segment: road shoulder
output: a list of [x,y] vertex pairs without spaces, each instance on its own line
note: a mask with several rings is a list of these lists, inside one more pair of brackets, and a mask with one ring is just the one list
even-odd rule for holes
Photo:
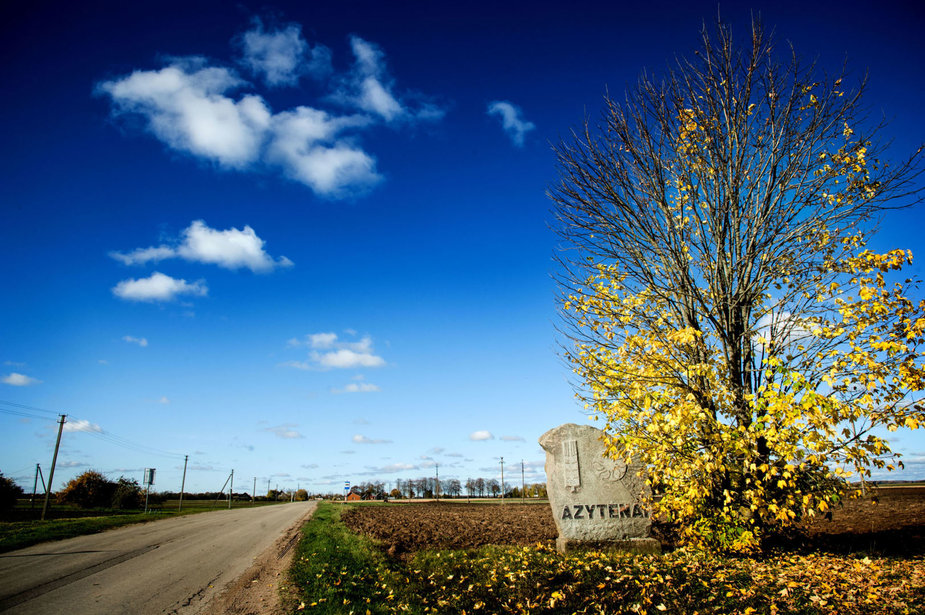
[[317,506],[317,502],[306,514],[284,532],[280,538],[268,549],[259,555],[245,572],[229,584],[206,604],[202,605],[200,612],[222,615],[283,615],[284,611],[281,601],[281,587],[285,586],[288,580],[288,571],[295,551],[294,548],[300,537],[302,525],[311,517]]

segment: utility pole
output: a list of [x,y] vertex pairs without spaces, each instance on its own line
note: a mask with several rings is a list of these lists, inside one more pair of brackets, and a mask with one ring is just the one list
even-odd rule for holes
[[232,498],[233,492],[233,481],[234,471],[232,468],[230,478],[230,484],[228,500],[228,509],[232,508],[231,507]]
[[440,488],[439,475],[439,464],[435,464],[436,480],[436,499],[440,500],[439,499]]
[[269,500],[270,491],[270,487],[271,479],[268,478],[267,495],[267,499]]
[[34,482],[33,493],[30,502],[30,508],[34,508],[34,503],[36,492],[38,480],[38,476],[40,471],[40,467],[38,463],[36,465],[35,479]]
[[185,455],[184,462],[183,477],[182,477],[180,497],[179,500],[179,511],[182,511],[182,506],[183,498],[185,487],[185,479],[188,459],[188,455]]
[[526,502],[525,501],[525,490],[524,469],[524,463],[523,458],[521,463],[522,473],[522,488],[521,492],[522,498],[522,503]]
[[502,505],[504,502],[504,475],[503,470],[504,464],[503,457],[500,458],[501,470],[501,493]]
[[255,504],[256,488],[256,477],[254,477],[253,485],[252,498],[252,504]]
[[47,483],[45,498],[42,511],[41,520],[45,520],[46,515],[51,491],[53,484],[53,477],[55,469],[57,456],[64,424],[66,420],[66,414],[61,414],[59,422],[59,427],[50,473],[48,484]]

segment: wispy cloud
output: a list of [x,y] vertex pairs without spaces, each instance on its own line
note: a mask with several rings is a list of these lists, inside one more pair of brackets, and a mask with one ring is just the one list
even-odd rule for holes
[[308,75],[318,78],[324,77],[331,72],[331,51],[323,45],[310,46],[301,35],[301,27],[297,24],[290,24],[284,28],[270,31],[265,30],[263,22],[259,18],[254,20],[252,29],[243,34],[237,41],[242,53],[240,62],[250,73],[263,80],[268,87],[295,86],[303,75]]
[[99,425],[86,420],[81,420],[71,420],[64,422],[63,431],[68,432],[78,432],[99,433],[103,433],[102,429]]
[[128,343],[136,344],[141,347],[148,347],[148,340],[145,338],[139,338],[132,336],[127,335],[123,336],[122,340]]
[[386,364],[384,359],[369,352],[359,352],[351,349],[344,348],[325,353],[313,353],[310,357],[322,367],[344,369],[366,367],[380,367]]
[[284,256],[274,260],[264,249],[264,242],[250,226],[245,225],[243,229],[232,228],[225,230],[212,229],[202,220],[195,220],[187,228],[182,231],[180,239],[175,245],[163,245],[145,248],[139,248],[127,253],[112,251],[110,256],[126,265],[138,265],[170,259],[179,258],[191,262],[217,265],[224,268],[234,270],[246,268],[254,272],[267,272],[276,268],[292,266],[293,262]]
[[535,129],[535,124],[524,119],[521,109],[517,106],[507,101],[494,101],[488,104],[487,113],[490,115],[499,117],[502,125],[503,129],[516,147],[523,147],[526,133]]
[[13,372],[8,374],[1,379],[0,380],[5,384],[13,386],[29,386],[41,383],[41,380],[17,372]]
[[201,280],[190,283],[183,279],[176,279],[159,272],[155,272],[150,276],[146,278],[123,280],[111,289],[114,295],[127,301],[146,302],[166,302],[173,301],[178,297],[183,295],[198,296],[206,296],[208,292],[205,282]]
[[[280,364],[299,369],[341,369],[382,367],[386,364],[385,360],[374,352],[372,338],[366,335],[357,341],[343,341],[334,333],[316,333],[307,335],[302,339],[293,338],[287,341],[287,347],[306,347],[310,349],[309,358],[310,362],[302,361],[288,361]],[[373,385],[353,384],[346,386],[341,392],[374,392]]]
[[263,430],[272,433],[278,437],[284,439],[300,439],[305,437],[300,432],[293,428],[297,427],[297,425],[293,423],[288,423],[277,426],[266,428]]
[[469,439],[473,441],[481,441],[492,440],[496,437],[489,431],[485,430],[479,430],[473,432],[469,435]]
[[[221,168],[243,171],[274,170],[326,197],[347,197],[367,190],[382,179],[376,169],[376,159],[359,145],[357,137],[376,123],[431,121],[441,119],[443,111],[419,95],[398,96],[394,81],[385,69],[384,53],[375,44],[353,36],[350,42],[355,61],[352,70],[326,80],[333,88],[318,100],[346,107],[346,114],[319,109],[317,103],[274,112],[260,94],[240,92],[254,89],[231,68],[211,63],[200,57],[173,58],[168,65],[156,70],[135,70],[132,74],[98,84],[97,91],[111,100],[114,114],[144,117],[148,131],[170,148],[216,163]],[[269,87],[296,85],[303,74],[321,77],[331,72],[330,50],[322,45],[312,46],[303,38],[298,24],[267,30],[258,19],[253,28],[234,40],[241,51],[240,64]]]
[[355,383],[350,383],[340,389],[332,389],[332,392],[337,394],[342,393],[367,393],[378,392],[381,390],[379,386],[371,383],[359,382],[360,383],[354,382]]
[[394,473],[415,470],[419,469],[419,466],[415,464],[403,463],[394,463],[379,467],[367,466],[367,474],[374,475],[380,473]]
[[166,396],[162,396],[158,401],[158,403],[166,405],[171,403],[170,398],[169,400]]
[[392,440],[382,439],[376,439],[370,438],[363,435],[357,434],[353,436],[352,441],[359,444],[385,444],[392,443]]
[[505,435],[500,437],[501,441],[513,442],[518,441],[522,442],[526,440],[523,437],[514,435]]

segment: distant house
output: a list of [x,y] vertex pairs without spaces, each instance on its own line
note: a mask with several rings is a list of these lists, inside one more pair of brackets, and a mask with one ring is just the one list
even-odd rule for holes
[[347,496],[346,500],[349,501],[359,501],[362,499],[360,495],[354,492],[350,492]]

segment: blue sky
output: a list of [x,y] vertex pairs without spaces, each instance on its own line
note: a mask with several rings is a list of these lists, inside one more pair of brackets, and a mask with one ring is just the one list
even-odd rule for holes
[[[0,405],[0,469],[30,489],[36,462],[49,469],[58,413],[68,414],[54,486],[89,468],[140,479],[143,467],[158,468],[157,489],[179,490],[183,456],[189,455],[188,490],[218,490],[234,468],[237,490],[275,486],[337,492],[344,483],[430,476],[438,463],[441,478],[498,477],[501,456],[517,483],[523,459],[527,482],[544,481],[539,435],[560,423],[585,421],[558,353],[552,259],[556,243],[545,188],[557,179],[550,145],[600,110],[604,88],[618,94],[646,68],[658,72],[676,56],[696,49],[700,24],[717,13],[712,2],[587,3],[316,2],[21,3],[0,9],[0,116],[4,144],[0,151],[0,282],[0,400],[32,408]],[[846,57],[855,75],[871,70],[867,101],[873,118],[887,117],[897,158],[922,142],[923,13],[918,2],[762,2],[722,4],[723,16],[744,33],[753,9],[804,57],[835,73]],[[921,207],[887,215],[873,247],[921,250]],[[900,431],[892,439],[909,468],[893,478],[925,478],[925,437]]]

